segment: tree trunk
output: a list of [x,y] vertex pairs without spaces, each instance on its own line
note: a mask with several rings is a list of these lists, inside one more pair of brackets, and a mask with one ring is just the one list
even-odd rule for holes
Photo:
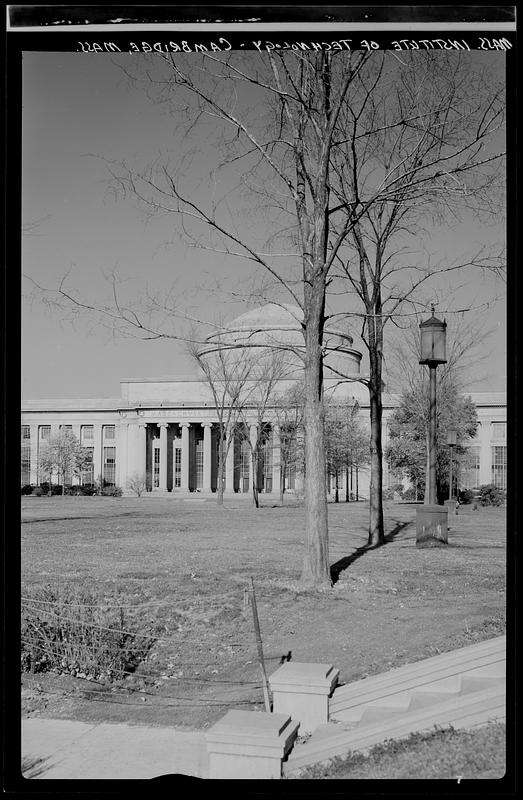
[[258,459],[257,454],[255,451],[252,456],[252,483],[253,501],[255,508],[259,508],[259,501],[258,478]]
[[224,438],[223,433],[220,433],[218,445],[217,483],[216,492],[217,505],[223,506],[224,498],[224,483],[225,461],[225,455]]
[[339,501],[339,472],[340,471],[336,470],[335,475],[335,502],[338,503]]
[[373,299],[372,313],[368,317],[369,334],[368,338],[370,375],[369,384],[371,436],[370,440],[370,474],[369,501],[369,534],[368,543],[372,546],[384,544],[383,497],[382,498],[383,483],[382,422],[382,364],[383,324],[381,318],[381,299],[379,295]]
[[373,546],[384,543],[384,530],[382,496],[382,440],[381,436],[382,426],[382,409],[381,386],[377,387],[372,378],[369,384],[371,433],[370,448],[370,466],[371,470],[369,494],[369,534],[368,543]]
[[324,315],[324,286],[312,284],[308,302],[308,312],[305,331],[306,343],[306,355],[304,377],[305,466],[306,551],[301,579],[305,585],[332,585],[329,565],[325,453],[324,428],[322,339]]

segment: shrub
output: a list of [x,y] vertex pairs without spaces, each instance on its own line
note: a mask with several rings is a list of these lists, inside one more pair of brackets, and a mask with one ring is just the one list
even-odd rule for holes
[[[51,495],[62,495],[62,486],[55,484],[51,484]],[[49,494],[49,486],[50,486],[49,482],[42,482],[40,485],[43,494]]]
[[33,492],[34,487],[30,484],[26,484],[22,486],[21,487],[21,495],[31,495]]
[[96,492],[96,488],[91,485],[79,486],[81,485],[73,485],[75,486],[66,487],[65,492],[66,495],[77,496],[93,496]]
[[122,489],[117,486],[105,486],[101,491],[101,496],[119,497],[123,496],[122,495]]
[[470,504],[474,501],[476,496],[474,491],[470,489],[465,489],[458,492],[458,500],[461,505],[466,505]]
[[145,476],[138,473],[134,473],[128,480],[127,487],[139,497],[147,490],[147,484]]
[[25,594],[22,606],[22,634],[21,667],[23,672],[37,672],[54,671],[82,676],[120,678],[127,672],[134,672],[151,648],[155,640],[150,634],[142,634],[138,626],[143,624],[142,619],[132,620],[114,597],[110,604],[102,604],[99,597],[89,590],[66,586],[58,588],[48,586]]
[[423,492],[418,489],[418,495],[416,499],[416,491],[414,487],[409,487],[403,492],[402,496],[403,500],[408,501],[423,500]]
[[38,496],[38,497],[42,496],[43,492],[41,488],[42,487],[34,487],[32,491],[32,495],[34,496]]
[[482,506],[501,506],[505,499],[505,492],[501,489],[493,484],[479,486],[479,501]]

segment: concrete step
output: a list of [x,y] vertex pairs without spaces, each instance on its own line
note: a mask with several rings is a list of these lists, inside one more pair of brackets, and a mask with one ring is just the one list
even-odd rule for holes
[[359,706],[377,701],[383,705],[404,705],[408,702],[407,697],[415,688],[433,692],[458,693],[462,690],[462,680],[465,675],[477,678],[492,678],[503,680],[505,673],[505,636],[496,639],[464,648],[374,676],[337,688],[330,700],[330,716],[335,718]]
[[392,738],[397,739],[416,731],[432,730],[436,725],[452,725],[456,728],[467,728],[505,718],[505,685],[496,685],[477,691],[463,694],[442,700],[435,705],[411,709],[404,713],[395,712],[372,723],[347,727],[345,722],[332,722],[319,727],[306,742],[295,746],[284,766],[284,774],[293,774],[306,766],[327,761],[336,756],[346,756],[350,752],[365,752],[376,744]]
[[456,699],[465,694],[495,688],[500,685],[499,679],[490,677],[470,677],[466,675],[460,678],[459,691],[444,691],[440,688],[433,689],[432,684],[427,684],[427,688],[421,689],[414,689],[407,692],[403,692],[364,704],[337,712],[331,715],[331,719],[348,723],[355,727],[369,724],[382,719],[386,720],[394,716],[398,717],[416,709],[434,706],[444,701]]

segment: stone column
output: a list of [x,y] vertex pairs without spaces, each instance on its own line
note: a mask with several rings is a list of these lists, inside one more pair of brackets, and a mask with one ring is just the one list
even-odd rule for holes
[[159,423],[160,433],[160,461],[159,484],[159,489],[166,491],[167,489],[167,460],[168,456],[167,439],[167,433],[168,423],[164,422]]
[[211,481],[212,459],[212,452],[211,443],[212,439],[211,434],[212,423],[204,423],[203,426],[204,433],[203,456],[203,491],[211,491]]
[[486,485],[491,483],[492,479],[492,454],[490,442],[491,436],[491,424],[490,420],[482,419],[479,428],[480,465],[479,474],[479,485]]
[[226,478],[225,490],[228,492],[234,492],[234,433],[229,433],[226,435],[232,439],[228,445],[228,449],[227,453],[225,470]]
[[273,456],[272,467],[272,492],[279,494],[280,490],[281,472],[281,447],[280,430],[279,426],[275,424],[276,425],[272,425],[272,452]]
[[103,481],[103,474],[102,431],[102,424],[93,424],[93,458],[94,480],[95,484],[99,479]]
[[137,461],[137,438],[138,426],[134,423],[127,424],[127,480],[134,477],[138,474]]
[[126,421],[116,426],[117,444],[117,454],[116,458],[117,470],[117,485],[121,487],[124,492],[127,487],[128,475],[128,461],[127,457],[128,451],[128,433],[129,425]]
[[146,481],[147,479],[147,423],[139,423],[138,428],[138,438],[136,454],[136,462],[135,460],[137,474]]
[[189,491],[189,470],[190,458],[189,433],[190,423],[182,423],[181,426],[181,490],[184,491]]

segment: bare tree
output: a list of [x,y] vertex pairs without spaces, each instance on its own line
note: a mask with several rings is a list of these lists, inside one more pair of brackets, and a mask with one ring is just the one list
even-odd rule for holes
[[280,487],[279,485],[280,503],[283,504],[286,487],[286,480],[291,470],[303,474],[304,459],[303,444],[304,422],[304,390],[302,381],[295,381],[292,385],[275,397],[273,411],[279,430],[279,444],[277,450],[279,461]]
[[[196,198],[188,180],[188,162],[181,159],[176,166],[168,159],[158,160],[145,169],[135,169],[125,162],[110,165],[117,188],[139,200],[151,214],[169,214],[179,218],[183,236],[195,246],[246,259],[266,271],[274,293],[283,291],[302,311],[304,373],[306,550],[302,574],[304,584],[332,584],[329,565],[323,415],[323,343],[327,276],[345,235],[330,240],[330,183],[331,155],[338,129],[340,113],[363,65],[373,57],[369,52],[359,51],[334,55],[330,52],[308,53],[236,53],[185,57],[171,54],[150,58],[146,72],[146,88],[155,101],[166,104],[179,119],[185,116],[187,132],[199,127],[208,135],[210,119],[214,130],[221,132],[222,161],[212,166],[212,189],[204,200]],[[287,244],[286,253],[268,252],[244,229],[240,233],[230,200],[231,188],[220,194],[219,176],[226,167],[237,179],[239,162],[241,189],[248,189],[264,206],[267,221],[279,220],[273,241]],[[257,97],[253,107],[246,106],[248,94]],[[291,268],[279,266],[290,257]]]
[[279,383],[285,376],[287,372],[287,365],[284,353],[272,348],[265,349],[250,351],[250,359],[249,382],[238,406],[238,414],[239,430],[243,432],[243,440],[246,444],[251,456],[251,467],[253,500],[255,507],[259,508],[259,472],[262,465],[263,452],[267,447],[268,437],[273,435],[269,432],[267,414],[272,412]]
[[146,476],[135,471],[129,478],[127,482],[127,488],[131,490],[137,497],[141,497],[141,495],[147,490],[147,485]]
[[335,479],[335,502],[339,502],[339,490],[341,477],[345,472],[347,496],[349,490],[348,481],[349,471],[354,467],[358,468],[368,461],[368,435],[359,419],[360,409],[359,405],[356,401],[331,398],[327,399],[325,429],[327,468],[327,474]]
[[332,151],[331,191],[338,204],[333,209],[332,227],[345,241],[336,255],[338,284],[346,283],[352,312],[361,318],[361,337],[368,351],[371,436],[371,464],[369,544],[384,542],[382,492],[382,374],[384,350],[384,328],[388,321],[401,325],[405,315],[427,308],[426,293],[437,291],[437,279],[449,281],[456,272],[471,271],[470,280],[481,271],[499,270],[503,265],[502,248],[479,248],[451,261],[434,260],[424,247],[432,225],[456,224],[471,213],[484,220],[502,212],[501,152],[495,148],[495,136],[503,125],[504,95],[502,82],[492,74],[493,59],[482,62],[460,54],[427,52],[402,54],[395,62],[389,53],[379,53],[359,71],[358,81],[340,115],[343,138]]
[[240,410],[245,402],[246,386],[250,375],[252,363],[252,355],[250,350],[224,346],[219,342],[202,346],[196,337],[187,344],[189,353],[198,365],[205,380],[211,391],[218,420],[217,475],[217,503],[222,507],[225,481],[225,472],[227,456],[234,439],[235,431],[238,423]]

